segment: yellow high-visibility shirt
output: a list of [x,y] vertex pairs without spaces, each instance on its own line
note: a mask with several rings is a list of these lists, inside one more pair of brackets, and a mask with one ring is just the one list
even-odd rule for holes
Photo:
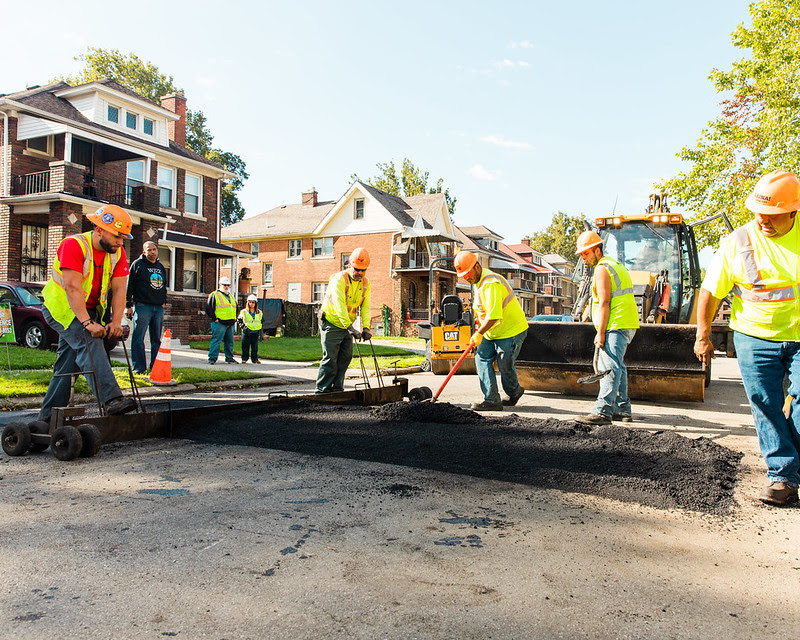
[[497,340],[516,336],[528,329],[528,322],[524,312],[511,286],[505,278],[487,268],[483,268],[480,281],[476,285],[476,295],[473,306],[481,323],[488,318],[500,320],[486,332],[484,337],[491,340]]
[[341,329],[347,329],[360,315],[362,328],[370,328],[370,301],[371,297],[369,280],[364,275],[362,281],[352,280],[346,270],[335,273],[330,277],[324,303],[322,309],[327,320]]

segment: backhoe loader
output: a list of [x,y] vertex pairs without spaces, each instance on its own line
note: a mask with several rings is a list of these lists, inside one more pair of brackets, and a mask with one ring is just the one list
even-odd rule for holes
[[[620,261],[630,272],[639,311],[641,326],[628,348],[625,360],[628,370],[629,394],[632,399],[703,401],[705,388],[710,380],[710,368],[706,370],[693,353],[696,329],[697,297],[701,276],[693,227],[721,217],[729,231],[733,230],[724,213],[688,225],[681,214],[670,212],[665,195],[651,195],[649,205],[643,214],[613,215],[594,219],[594,229],[603,237],[603,253]],[[578,379],[592,373],[595,330],[590,319],[592,270],[586,269],[578,258],[581,283],[573,311],[574,322],[530,322],[527,336],[516,364],[521,384],[528,390],[556,391],[576,395],[597,395],[597,384],[578,384]],[[727,327],[717,327],[717,333],[724,333]],[[715,334],[715,342],[726,339]]]

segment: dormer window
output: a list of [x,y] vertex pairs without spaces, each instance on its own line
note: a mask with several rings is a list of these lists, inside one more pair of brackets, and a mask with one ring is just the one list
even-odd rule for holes
[[143,132],[147,135],[153,135],[154,129],[154,121],[147,118],[143,118]]
[[107,105],[107,118],[109,122],[119,123],[119,108],[112,105]]
[[138,115],[130,112],[126,112],[126,126],[131,129],[136,130],[138,125]]

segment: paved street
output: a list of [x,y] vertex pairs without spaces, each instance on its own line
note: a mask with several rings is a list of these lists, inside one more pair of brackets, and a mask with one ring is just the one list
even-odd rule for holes
[[[47,638],[317,638],[321,637],[496,638],[556,637],[571,638],[743,638],[797,635],[800,510],[763,507],[755,498],[765,477],[735,360],[718,359],[705,403],[635,404],[635,429],[672,429],[692,437],[703,436],[744,453],[734,512],[725,517],[658,509],[592,496],[399,466],[282,451],[155,440],[105,446],[97,457],[63,464],[48,454],[0,459],[0,530],[5,548],[0,560],[2,637]],[[593,400],[527,392],[514,413],[535,418],[569,418],[589,411]],[[316,368],[266,361],[258,368],[286,378],[290,394],[312,390]],[[479,396],[475,376],[453,376],[441,399],[464,406]],[[175,347],[172,366],[202,365],[206,355]],[[214,393],[214,399],[253,399],[274,389],[262,388]],[[443,377],[414,373],[409,383],[437,388]]]

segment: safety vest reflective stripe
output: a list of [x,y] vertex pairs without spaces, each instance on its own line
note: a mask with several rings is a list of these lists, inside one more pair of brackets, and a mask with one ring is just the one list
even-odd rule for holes
[[[348,275],[347,270],[343,270],[334,275],[344,279],[345,286],[344,299],[346,308],[351,321],[354,322],[363,303],[364,299],[364,295],[370,286],[368,278],[364,275],[362,278],[362,295],[360,300],[356,300],[350,301],[350,279]],[[332,305],[332,296],[335,288],[330,281],[322,307],[323,311],[330,305]]]
[[504,308],[514,299],[515,295],[511,286],[505,278],[499,274],[491,273],[484,276],[477,285],[479,293],[481,297],[481,305],[485,308],[482,298],[482,286],[486,283],[492,281],[500,282],[506,290],[507,294],[502,303],[502,308]]
[[261,329],[262,325],[262,311],[257,311],[253,316],[248,310],[242,310],[239,317],[242,319],[246,328],[252,331],[257,331]]
[[755,257],[754,247],[747,226],[736,229],[732,234],[738,255],[742,261],[747,282],[752,288],[741,287],[735,284],[732,290],[735,295],[745,300],[753,302],[766,302],[792,300],[796,298],[797,284],[787,286],[767,288],[763,279]]
[[236,316],[236,307],[235,300],[232,296],[230,297],[218,290],[214,291],[215,303],[215,314],[218,320],[233,320]]
[[613,266],[607,263],[600,262],[598,266],[603,266],[609,273],[609,274],[613,279],[615,287],[611,294],[611,298],[613,298],[628,294],[633,294],[633,288],[622,288],[621,280],[617,272]]
[[[610,294],[610,305],[608,321],[606,328],[608,330],[639,327],[639,317],[631,280],[629,275],[621,263],[605,255],[596,266],[605,268],[612,282],[612,290]],[[592,283],[592,306],[591,310],[593,322],[597,328],[597,319],[599,315],[600,303],[596,288],[596,282]],[[597,270],[595,270],[595,279],[597,276]]]

